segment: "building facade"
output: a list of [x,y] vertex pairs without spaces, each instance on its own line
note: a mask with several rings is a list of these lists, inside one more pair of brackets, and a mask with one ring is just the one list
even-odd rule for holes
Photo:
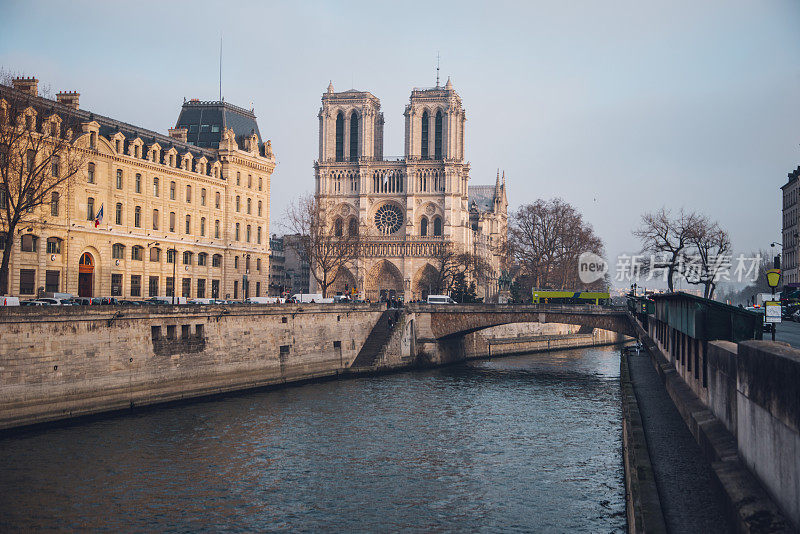
[[267,294],[269,267],[269,229],[270,177],[276,165],[270,142],[261,139],[253,112],[222,102],[185,101],[175,128],[164,135],[79,109],[79,93],[58,93],[57,102],[37,96],[37,79],[15,79],[13,88],[0,86],[0,97],[28,98],[37,126],[43,128],[48,117],[69,114],[81,122],[71,141],[84,160],[82,170],[59,191],[59,200],[30,214],[13,244],[8,293],[32,298],[40,290],[92,297],[107,296],[136,299],[177,294],[187,297],[234,298]]
[[405,147],[403,157],[385,158],[383,142],[384,119],[379,100],[369,92],[352,90],[336,93],[331,83],[323,97],[319,116],[319,158],[315,163],[316,196],[338,232],[360,233],[365,242],[361,256],[338,275],[333,290],[338,293],[354,287],[363,298],[373,300],[394,296],[410,300],[425,297],[443,245],[452,246],[454,251],[475,253],[487,260],[491,271],[485,278],[496,281],[478,287],[479,294],[490,300],[494,296],[507,229],[507,202],[505,184],[498,175],[494,186],[470,187],[469,164],[464,158],[465,114],[461,99],[449,79],[444,87],[413,89],[405,113]]
[[310,265],[303,248],[300,244],[301,234],[288,234],[281,238],[284,248],[284,256],[285,278],[288,291],[290,295],[299,294],[307,294],[311,292],[310,279],[311,281]]
[[285,259],[284,242],[283,238],[273,234],[270,239],[270,260],[269,283],[269,296],[283,296],[288,290],[290,286],[287,281],[285,266]]
[[782,272],[782,286],[795,288],[800,287],[800,282],[798,268],[798,191],[800,187],[800,166],[788,174],[788,182],[782,186],[782,251],[781,264]]

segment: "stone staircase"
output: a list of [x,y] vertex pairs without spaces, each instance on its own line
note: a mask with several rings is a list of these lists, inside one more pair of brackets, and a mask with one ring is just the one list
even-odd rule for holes
[[[384,348],[398,325],[401,314],[401,310],[391,309],[383,312],[383,313],[371,331],[357,356],[351,365],[351,368],[361,368],[373,366],[379,358]],[[388,327],[391,319],[393,321],[392,328]]]

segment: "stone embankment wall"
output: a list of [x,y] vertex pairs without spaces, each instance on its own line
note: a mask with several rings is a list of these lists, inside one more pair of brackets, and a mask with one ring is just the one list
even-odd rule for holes
[[672,400],[710,463],[727,497],[732,519],[742,532],[784,532],[800,530],[800,351],[783,344],[767,341],[746,341],[737,344],[725,341],[712,341],[688,351],[686,339],[676,344],[672,335],[659,335],[659,330],[651,319],[648,332],[638,325],[640,334]]
[[0,429],[235,390],[334,375],[349,367],[383,310],[378,305],[305,305],[236,307],[192,306],[143,308],[85,307],[53,309],[9,308],[0,310]]
[[563,349],[606,345],[624,342],[628,338],[621,334],[603,329],[556,323],[520,323],[494,327],[465,335],[464,347],[467,358],[488,357]]

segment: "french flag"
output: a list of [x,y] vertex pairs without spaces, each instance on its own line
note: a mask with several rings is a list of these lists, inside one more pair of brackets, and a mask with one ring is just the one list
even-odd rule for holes
[[103,206],[102,204],[96,215],[94,221],[94,227],[96,228],[102,223],[103,217]]

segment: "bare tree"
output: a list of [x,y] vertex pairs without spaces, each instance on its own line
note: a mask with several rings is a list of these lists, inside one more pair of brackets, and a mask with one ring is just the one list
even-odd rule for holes
[[80,121],[71,108],[0,84],[0,228],[4,234],[5,245],[0,266],[0,294],[7,295],[9,284],[9,266],[18,226],[35,222],[43,213],[43,207],[58,202],[59,196],[67,190],[72,180],[83,168],[85,161],[84,151],[73,144],[73,140],[80,131]]
[[687,264],[686,271],[686,278],[689,283],[704,286],[704,298],[712,299],[721,275],[730,267],[731,242],[728,233],[715,222],[711,222],[704,217],[700,217],[693,231],[691,240],[693,256]]
[[336,281],[341,272],[359,256],[362,241],[359,232],[352,232],[339,220],[330,213],[319,199],[311,195],[301,197],[287,208],[285,224],[291,232],[299,234],[299,239],[291,241],[288,245],[309,262],[311,274],[320,286],[323,297],[327,297],[328,290]]
[[652,261],[646,262],[645,269],[653,269],[663,268],[667,270],[667,282],[669,291],[674,291],[674,281],[676,274],[682,275],[686,259],[687,250],[692,244],[695,237],[695,230],[702,221],[704,217],[692,212],[686,212],[682,209],[674,218],[666,207],[656,212],[642,215],[641,226],[632,233],[642,242],[642,252],[651,254],[653,258],[660,257],[663,261]]
[[[509,250],[520,278],[529,280],[531,285],[538,288],[559,287],[573,289],[587,286],[578,279],[578,257],[584,252],[591,252],[603,256],[603,242],[594,232],[593,228],[583,220],[582,215],[571,205],[560,199],[545,200],[539,199],[535,203],[524,205],[512,216],[510,226]],[[599,282],[591,285],[597,286]]]

